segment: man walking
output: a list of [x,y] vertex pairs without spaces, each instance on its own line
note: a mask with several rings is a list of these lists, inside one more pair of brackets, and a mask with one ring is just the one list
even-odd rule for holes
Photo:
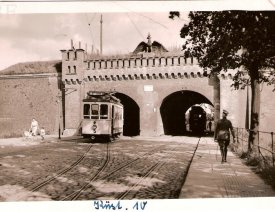
[[230,142],[230,130],[233,137],[233,142],[235,142],[235,136],[233,128],[231,121],[230,122],[227,118],[228,112],[229,111],[223,110],[222,117],[217,123],[214,136],[215,142],[219,142],[217,143],[219,144],[222,158],[222,163],[227,161],[227,148]]

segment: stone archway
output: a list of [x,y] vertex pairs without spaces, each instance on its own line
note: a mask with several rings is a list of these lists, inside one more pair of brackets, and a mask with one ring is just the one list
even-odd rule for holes
[[171,94],[166,97],[163,101],[160,108],[160,112],[163,124],[164,134],[167,135],[182,135],[186,134],[186,125],[185,114],[188,109],[192,106],[196,104],[206,103],[211,105],[213,106],[212,102],[200,93],[188,90],[181,90],[183,91],[178,91]]
[[123,135],[126,136],[135,136],[140,135],[140,109],[137,103],[130,97],[129,96],[122,93],[117,92],[113,95],[116,97],[120,100],[124,107],[124,120]]

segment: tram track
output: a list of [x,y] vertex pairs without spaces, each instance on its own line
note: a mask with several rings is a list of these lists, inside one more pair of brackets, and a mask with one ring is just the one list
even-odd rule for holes
[[[60,196],[57,199],[62,201],[67,200],[74,200],[83,199],[83,195],[87,195],[88,188],[90,193],[97,188],[91,186],[91,183],[97,180],[103,180],[108,181],[114,178],[114,176],[124,169],[136,163],[142,159],[145,159],[151,156],[160,152],[167,151],[171,151],[175,149],[175,146],[171,149],[167,149],[167,144],[162,145],[157,148],[153,148],[146,152],[141,154],[137,154],[135,158],[129,161],[121,163],[117,165],[111,170],[107,172],[106,169],[110,161],[111,156],[110,145],[113,143],[106,143],[106,158],[101,166],[97,169],[96,173],[92,172],[88,175],[93,175],[86,180],[84,185],[83,185],[78,189],[64,197]],[[147,169],[138,182],[137,182],[124,192],[119,194],[114,199],[124,199],[131,194],[131,192],[140,186],[147,180],[149,180],[154,177],[155,173],[152,173],[157,170],[161,167],[167,162],[164,161],[159,161],[151,166]],[[93,145],[92,143],[86,150],[83,155],[79,158],[72,164],[70,166],[63,169],[61,171],[35,186],[30,189],[33,192],[37,191],[51,182],[55,180],[62,175],[63,175],[71,170],[81,162],[86,156],[92,147]],[[189,164],[188,165],[188,169],[185,175],[184,180],[185,180],[194,156],[199,144],[200,138],[196,146]],[[191,150],[187,150],[186,153],[189,155]],[[105,171],[105,175],[101,174]],[[135,193],[132,195],[136,195],[136,191]]]
[[[124,163],[119,166],[111,171],[107,174],[101,177],[98,177],[102,172],[104,170],[108,163],[104,164],[95,175],[88,180],[88,182],[79,189],[71,194],[61,199],[62,200],[77,200],[80,196],[91,183],[96,180],[105,180],[111,177],[113,177],[114,174],[131,165],[138,161],[145,156],[148,157],[153,154],[155,153],[156,149],[148,151],[150,152],[154,152],[152,154],[148,154],[148,152],[144,153],[140,155],[136,158],[132,160],[129,162]],[[161,149],[164,146],[164,147],[167,145],[162,145],[161,147],[157,148],[157,149]]]
[[[115,197],[115,199],[121,200],[125,198],[129,193],[139,187],[142,183],[143,182],[145,182],[150,175],[150,178],[153,178],[155,174],[151,174],[155,171],[163,166],[166,162],[167,161],[160,161],[156,163],[150,167],[142,177],[140,177],[139,181],[133,185],[128,189],[124,192]],[[171,151],[175,149],[174,147],[172,150],[171,148]]]
[[[135,190],[139,187],[145,182],[148,181],[148,176],[150,179],[152,178],[157,174],[152,172],[156,171],[166,164],[166,161],[158,161],[158,162],[151,166],[145,174],[141,177],[140,178],[138,182],[137,182],[133,185],[131,185],[129,189],[128,189],[124,192],[115,197],[115,199],[120,200],[125,199],[130,193],[131,192]],[[192,162],[192,160],[194,156],[200,140],[199,138],[198,144],[197,142],[196,148],[192,155],[192,157],[188,166],[187,172],[188,172]],[[168,151],[172,151],[176,149],[177,148],[172,148]],[[185,151],[182,153],[189,154],[189,151]],[[137,193],[136,191],[134,195]]]
[[71,170],[81,162],[86,156],[93,146],[95,144],[92,144],[88,146],[86,150],[75,162],[69,166],[63,169],[59,172],[53,176],[41,182],[37,185],[31,188],[30,190],[33,192],[34,192],[38,190],[51,182],[55,180],[62,175],[63,175]]
[[[162,145],[162,146],[153,149],[147,152],[140,155],[136,158],[128,162],[122,164],[105,175],[99,178],[98,179],[98,175],[94,177],[94,176],[88,180],[88,182],[78,190],[62,199],[60,200],[76,200],[80,198],[81,193],[85,192],[85,189],[87,189],[89,185],[90,186],[93,181],[98,180],[107,180],[114,177],[115,174],[120,173],[118,172],[129,166],[136,163],[140,160],[146,158],[147,158],[158,152],[160,152],[166,149],[162,147],[167,147],[166,145]],[[141,180],[143,179],[143,180],[147,177],[154,171],[165,164],[165,162],[157,162],[157,163],[150,167],[149,169],[144,175]],[[129,191],[129,192],[134,189],[134,187]],[[92,188],[93,191],[96,188]],[[125,194],[126,195],[129,193]]]
[[86,189],[86,188],[89,184],[91,182],[92,182],[102,173],[109,163],[110,161],[110,154],[111,156],[110,152],[109,143],[107,143],[106,159],[105,160],[103,164],[92,177],[88,179],[88,183],[85,184],[77,191],[61,199],[62,201],[66,200],[70,198],[70,200],[74,200],[78,198],[81,194],[82,191]]

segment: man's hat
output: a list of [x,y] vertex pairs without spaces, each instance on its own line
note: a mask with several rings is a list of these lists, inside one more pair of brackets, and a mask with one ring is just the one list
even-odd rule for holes
[[226,110],[223,110],[223,114],[228,115],[230,113]]

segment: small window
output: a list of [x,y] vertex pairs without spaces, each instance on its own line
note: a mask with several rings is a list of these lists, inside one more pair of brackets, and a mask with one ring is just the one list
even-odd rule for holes
[[100,119],[107,119],[108,117],[108,105],[106,104],[101,104],[100,107]]
[[68,53],[67,51],[67,60],[69,60],[70,56],[69,58],[70,54],[69,51]]
[[91,118],[94,119],[99,119],[99,105],[97,104],[92,104],[91,107],[91,113],[92,111],[91,116],[92,114]]
[[68,66],[68,71],[69,75],[71,72],[71,68],[72,67]]
[[73,66],[74,70],[74,73],[76,73],[76,66]]
[[90,104],[84,104],[84,106],[83,113],[84,119],[90,119]]
[[74,58],[76,61],[77,57],[77,52],[74,52]]

